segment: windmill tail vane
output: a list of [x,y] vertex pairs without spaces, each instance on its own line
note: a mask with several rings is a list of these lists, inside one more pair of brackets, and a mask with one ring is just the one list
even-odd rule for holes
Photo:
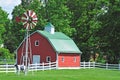
[[21,20],[21,19],[18,15],[16,18],[15,16],[15,20],[18,24]]

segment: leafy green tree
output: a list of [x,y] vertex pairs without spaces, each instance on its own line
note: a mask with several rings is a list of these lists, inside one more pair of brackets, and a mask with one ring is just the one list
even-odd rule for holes
[[0,45],[3,44],[3,40],[4,41],[2,37],[2,36],[5,31],[5,26],[8,21],[8,15],[5,11],[4,12],[0,6]]
[[4,47],[10,50],[10,53],[13,53],[14,52],[16,48],[15,44],[17,43],[15,42],[18,42],[14,36],[15,36],[14,32],[12,32],[13,29],[12,28],[13,24],[12,26],[12,22],[8,22],[5,27],[6,30],[3,35],[4,43]]
[[[1,7],[0,8],[0,45],[3,44],[4,44],[4,48],[0,48],[0,58],[5,59],[10,59],[10,54],[11,56],[9,49],[5,48],[5,44],[6,42],[5,38],[9,37],[8,36],[4,36],[8,34],[7,32],[11,32],[7,30],[10,28],[9,25],[10,19],[9,21],[7,12],[3,11]],[[9,39],[11,38],[10,36]]]
[[55,27],[56,31],[64,32],[66,34],[70,36],[72,36],[72,35],[75,31],[74,27],[72,27],[70,26],[72,15],[73,17],[73,14],[70,10],[66,4],[67,4],[67,1],[63,0],[49,0],[49,1],[46,7],[47,10],[46,14],[47,13],[49,21],[52,23],[53,23],[53,24]]
[[11,55],[8,49],[2,48],[0,48],[0,58],[3,59],[10,59],[10,55]]
[[82,51],[83,52],[82,57],[82,61],[88,61],[90,60],[90,56],[93,55],[95,56],[95,53],[97,53],[101,54],[100,47],[98,46],[102,45],[100,43],[101,40],[99,36],[97,35],[100,29],[103,27],[102,24],[101,20],[98,19],[102,17],[100,16],[104,16],[107,12],[107,8],[108,10],[107,6],[109,5],[109,2],[105,0],[86,0],[88,1],[84,0],[68,0],[68,4],[67,4],[69,7],[71,11],[72,11],[74,16],[72,18],[71,26],[74,26],[76,30],[75,34],[74,34],[73,38],[79,47]]
[[55,27],[56,31],[60,31],[65,33],[66,34],[71,36],[72,34],[75,30],[75,29],[70,26],[72,14],[70,10],[69,9],[66,4],[67,4],[67,1],[63,0],[45,0],[48,1],[43,3],[45,3],[45,7],[40,0],[35,0],[32,2],[28,4],[30,5],[25,6],[27,5],[23,5],[26,10],[31,10],[35,11],[38,17],[38,23],[35,29],[40,29],[40,26],[42,30],[44,28],[41,26],[45,26],[47,22],[51,22]]
[[102,61],[104,58],[105,57],[106,62],[113,63],[118,63],[120,60],[120,48],[119,50],[120,44],[119,45],[120,36],[119,38],[120,34],[119,28],[120,20],[119,14],[120,16],[120,1],[118,0],[113,0],[115,1],[109,0],[90,0],[84,1],[86,0],[67,0],[68,2],[68,6],[73,13],[74,16],[72,18],[71,26],[74,26],[76,30],[76,31],[73,37],[79,47],[82,51],[83,52],[82,56],[82,60],[85,61],[89,61],[90,55],[95,55],[95,53],[99,53],[99,59]]
[[108,8],[108,12],[104,15],[99,18],[99,19],[102,23],[102,27],[103,26],[99,31],[99,34],[98,35],[101,39],[101,44],[102,42],[101,46],[101,50],[105,56],[106,54],[107,56],[107,62],[112,63],[119,63],[120,59],[120,48],[119,50],[120,45],[119,40],[120,42],[120,27],[119,29],[120,25],[119,27],[120,23],[120,15],[119,17],[120,13],[120,9],[119,5],[120,7],[120,2],[119,0],[115,0],[115,1],[110,0],[109,3]]

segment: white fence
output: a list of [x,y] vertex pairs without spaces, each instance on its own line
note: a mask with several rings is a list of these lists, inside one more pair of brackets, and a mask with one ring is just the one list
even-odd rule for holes
[[[111,69],[120,70],[120,64],[109,64],[107,63],[105,64],[93,62],[80,62],[80,68],[86,69],[87,68],[98,68]],[[44,71],[45,70],[58,69],[57,67],[57,63],[55,62],[51,62],[47,63],[43,63],[37,64],[38,63],[34,64],[30,64],[28,68],[29,71],[34,71],[43,70]],[[7,73],[12,72],[16,72],[16,69],[14,65],[10,65],[6,64],[7,65],[0,65],[0,73],[4,73],[2,72]]]
[[80,68],[85,68],[83,69],[88,68],[95,68],[96,64],[95,66],[95,62],[80,62]]
[[109,69],[120,70],[120,64],[111,64],[105,63],[107,64],[93,62],[81,62],[81,64],[80,68],[100,68]]
[[16,67],[15,69],[14,65],[10,65],[6,64],[7,65],[0,65],[0,73],[4,73],[2,72],[6,73],[11,72],[16,72]]
[[95,63],[95,67],[100,68],[109,69],[120,70],[120,64],[111,64],[105,63],[107,64],[99,63]]
[[37,64],[38,63],[34,64],[30,64],[29,67],[29,69],[27,70],[31,71],[44,70],[42,71],[46,70],[57,69],[57,63],[55,62],[51,62],[47,63],[43,63]]
[[[57,63],[55,62],[50,62],[48,63],[44,63],[36,64],[38,63],[34,64],[30,64],[28,68],[28,71],[33,71],[44,70],[42,71],[46,70],[57,69]],[[0,65],[0,73],[4,73],[3,72],[5,73],[12,72],[17,72],[15,65],[10,65],[6,64],[4,65]],[[19,69],[18,71],[20,71]]]

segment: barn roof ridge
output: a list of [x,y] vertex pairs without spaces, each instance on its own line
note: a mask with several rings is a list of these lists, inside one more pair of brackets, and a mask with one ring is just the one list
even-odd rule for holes
[[56,32],[53,34],[50,33],[46,31],[38,30],[36,31],[47,37],[50,39],[66,39],[64,40],[68,39],[66,40],[70,39],[68,40],[72,39],[64,34],[65,33],[60,32]]

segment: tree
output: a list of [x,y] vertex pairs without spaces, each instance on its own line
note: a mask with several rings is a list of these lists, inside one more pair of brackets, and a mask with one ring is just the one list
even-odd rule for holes
[[3,59],[10,59],[10,55],[11,55],[8,49],[2,48],[0,48],[0,58]]
[[[68,35],[71,36],[75,29],[70,26],[72,14],[70,10],[69,9],[66,4],[67,4],[67,1],[63,0],[45,0],[48,2],[45,2],[45,7],[39,0],[35,0],[32,2],[28,4],[30,5],[25,6],[25,5],[23,5],[25,9],[27,9],[34,10],[38,16],[38,24],[35,29],[40,29],[37,27],[44,26],[45,26],[47,22],[51,22],[55,27],[56,31],[60,31],[63,32]],[[40,28],[43,29],[43,28],[44,27]]]
[[5,31],[3,36],[4,42],[4,47],[10,50],[10,53],[13,53],[15,51],[16,47],[15,45],[17,41],[15,37],[15,35],[13,31],[11,30],[13,30],[12,27],[13,25],[11,21],[9,23],[8,21],[8,25],[7,23],[5,27],[6,31]]
[[96,34],[102,26],[101,27],[101,23],[98,19],[98,15],[100,16],[99,14],[103,13],[102,12],[101,8],[103,7],[102,4],[104,4],[99,1],[91,0],[86,1],[84,0],[85,1],[81,0],[76,0],[74,1],[68,0],[68,5],[72,12],[73,12],[74,16],[72,18],[72,22],[71,26],[74,26],[76,30],[75,34],[74,35],[74,39],[75,41],[82,51],[83,52],[82,57],[83,57],[82,60],[88,61],[90,57],[90,56],[92,53],[90,52],[94,50],[94,52],[96,51],[96,47],[99,46],[99,40],[100,40],[98,36],[96,36]]
[[72,27],[70,26],[71,20],[73,14],[72,13],[66,4],[67,4],[67,1],[63,0],[50,0],[47,5],[46,10],[47,8],[47,12],[45,12],[49,15],[47,16],[50,22],[53,23],[54,27],[55,25],[56,31],[58,31],[63,32],[68,35],[71,36],[72,36],[75,31],[74,27]]
[[5,11],[4,12],[0,6],[0,45],[3,44],[3,40],[4,41],[2,36],[5,31],[5,27],[7,22],[8,22],[8,17],[7,19],[8,15]]
[[82,60],[85,61],[89,61],[90,55],[95,55],[95,53],[99,53],[99,59],[101,60],[105,58],[106,61],[110,63],[118,63],[120,60],[120,48],[119,50],[120,44],[119,45],[120,36],[119,38],[120,34],[119,27],[120,23],[120,19],[119,14],[120,16],[120,10],[119,5],[120,7],[120,1],[118,0],[113,0],[115,1],[109,0],[111,1],[105,0],[96,0],[98,1],[92,0],[86,0],[88,1],[80,0],[67,0],[68,2],[68,6],[73,13],[72,21],[71,26],[74,26],[76,30],[76,31],[73,37],[74,37],[74,39],[77,44],[82,51],[83,52],[82,56]]
[[119,63],[120,59],[120,48],[119,50],[120,45],[119,40],[120,42],[120,27],[119,29],[120,21],[120,15],[119,17],[120,13],[120,9],[119,4],[120,6],[120,2],[119,0],[115,0],[115,1],[110,0],[109,2],[108,9],[109,9],[107,13],[108,14],[104,14],[106,15],[100,17],[99,19],[102,23],[102,27],[103,26],[99,31],[99,34],[98,35],[101,39],[101,43],[102,43],[101,47],[101,51],[104,52],[104,55],[107,55],[107,62],[112,63]]

